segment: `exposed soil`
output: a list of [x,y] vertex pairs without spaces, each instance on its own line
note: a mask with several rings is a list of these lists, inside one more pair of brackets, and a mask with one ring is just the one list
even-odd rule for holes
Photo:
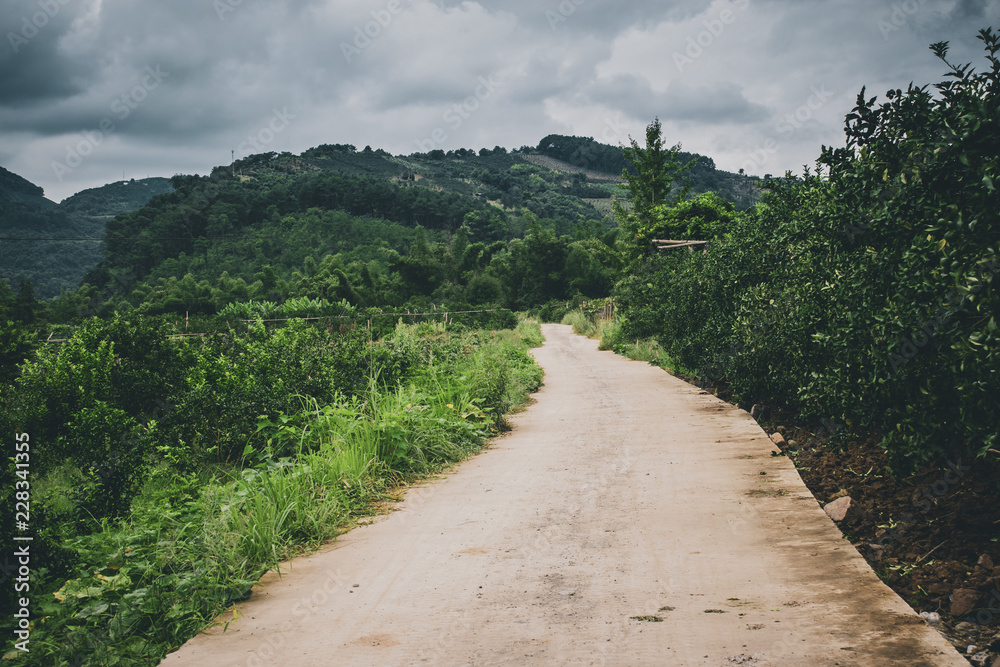
[[[919,612],[936,613],[941,621],[929,620],[974,665],[1000,666],[1000,468],[995,461],[961,459],[926,464],[910,475],[893,475],[886,452],[879,447],[880,434],[851,431],[834,424],[805,424],[792,412],[758,405],[754,415],[768,434],[781,433],[787,444],[774,449],[793,461],[806,485],[822,505],[846,495],[852,499],[853,511],[839,525],[844,534],[872,566],[880,578]],[[976,591],[957,596],[974,599],[952,614],[955,591]],[[733,403],[733,395],[724,384],[711,387],[712,394]],[[702,386],[696,379],[684,377],[691,383]]]
[[541,155],[522,155],[525,160],[544,168],[567,173],[583,173],[590,179],[596,181],[606,181],[618,183],[624,183],[624,179],[620,176],[578,167],[557,159]]

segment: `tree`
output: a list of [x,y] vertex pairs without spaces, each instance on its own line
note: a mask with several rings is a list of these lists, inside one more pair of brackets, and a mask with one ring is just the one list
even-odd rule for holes
[[31,281],[22,281],[19,290],[18,294],[14,301],[12,314],[14,319],[27,324],[35,321],[37,311],[39,304],[34,295],[34,288]]
[[6,280],[0,278],[0,322],[12,316],[12,312],[15,296]]
[[642,221],[648,220],[654,208],[667,202],[676,203],[686,198],[689,189],[687,185],[674,192],[674,184],[682,174],[693,167],[697,161],[696,157],[682,166],[678,158],[681,147],[679,143],[668,149],[664,149],[661,124],[657,117],[646,129],[646,148],[641,148],[635,140],[630,137],[630,147],[624,148],[624,155],[631,167],[624,170],[622,176],[625,180],[631,196],[631,213],[626,215],[623,208],[616,202],[615,213],[621,222]]
[[5,385],[12,384],[19,373],[18,365],[29,358],[34,348],[34,337],[26,330],[14,322],[0,318],[0,384]]

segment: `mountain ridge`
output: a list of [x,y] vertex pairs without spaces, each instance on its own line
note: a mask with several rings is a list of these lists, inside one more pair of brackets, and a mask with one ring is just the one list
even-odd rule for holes
[[[0,224],[0,237],[38,237],[40,241],[0,241],[0,274],[15,290],[22,279],[32,281],[38,298],[50,298],[87,280],[95,282],[126,253],[120,234],[108,235],[109,225],[127,226],[132,237],[148,234],[141,225],[119,222],[160,197],[173,198],[158,211],[174,206],[192,225],[169,232],[191,236],[185,251],[160,249],[161,259],[192,255],[197,239],[209,239],[248,223],[259,234],[266,211],[255,211],[253,203],[274,185],[300,193],[295,205],[292,191],[269,204],[277,216],[300,212],[298,206],[340,207],[352,216],[371,216],[403,227],[389,234],[398,240],[389,244],[401,252],[415,225],[448,236],[463,224],[462,216],[477,210],[471,232],[476,241],[491,242],[523,235],[529,215],[547,222],[555,234],[573,236],[579,224],[611,226],[612,199],[628,197],[620,176],[626,165],[621,148],[603,144],[591,138],[549,134],[536,147],[450,150],[394,156],[381,149],[343,144],[321,144],[299,154],[266,152],[213,168],[209,176],[181,176],[115,182],[78,192],[57,204],[43,198],[42,188],[5,169],[0,172],[0,209],[6,213]],[[717,170],[712,158],[684,153],[682,159],[695,158],[696,165],[688,174],[693,194],[711,190],[743,209],[756,203],[758,179]],[[128,270],[130,275],[153,275],[152,256]],[[61,237],[104,238],[105,242],[48,240]],[[303,189],[321,188],[323,196],[302,195]],[[168,269],[156,269],[163,278]]]

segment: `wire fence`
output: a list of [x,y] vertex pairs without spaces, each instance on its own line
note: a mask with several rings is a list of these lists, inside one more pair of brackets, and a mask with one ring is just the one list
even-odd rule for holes
[[[369,321],[374,318],[397,317],[445,317],[445,324],[453,315],[482,314],[514,311],[506,308],[452,311],[446,310],[438,310],[427,312],[392,312],[388,313],[376,311],[362,314],[342,315],[330,315],[311,317],[263,318],[237,318],[235,322],[243,323],[248,326],[255,323],[277,323],[297,321],[308,322],[318,322],[328,320],[345,320],[357,323]],[[165,335],[168,340],[180,340],[200,337],[203,341],[206,336],[219,335],[224,332],[184,332]],[[51,332],[43,342],[48,343],[60,343],[67,342],[70,338],[53,338],[56,332]]]

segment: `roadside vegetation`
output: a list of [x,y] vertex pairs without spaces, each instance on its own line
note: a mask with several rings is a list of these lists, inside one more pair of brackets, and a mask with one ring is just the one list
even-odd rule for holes
[[[116,316],[83,324],[65,343],[43,347],[23,366],[6,400],[3,421],[7,432],[29,432],[32,444],[32,524],[35,528],[31,596],[36,602],[29,656],[12,649],[5,657],[21,663],[59,665],[152,665],[249,593],[257,578],[286,558],[324,543],[367,514],[397,486],[466,458],[505,426],[504,415],[522,406],[541,381],[541,371],[526,351],[543,342],[537,322],[523,320],[512,329],[473,329],[437,320],[393,326],[380,338],[354,323],[335,330],[299,321],[268,328],[259,323],[204,338],[169,340],[169,326],[152,318]],[[13,470],[8,468],[5,483],[13,489]]]
[[[620,217],[629,262],[615,289],[622,340],[656,339],[674,361],[709,381],[724,381],[741,404],[765,403],[793,409],[808,418],[880,430],[882,443],[898,470],[944,457],[995,458],[1000,452],[1000,329],[1000,296],[996,277],[1000,267],[1000,237],[997,150],[1000,140],[1000,69],[998,36],[986,30],[979,37],[986,47],[988,66],[984,72],[948,63],[945,43],[931,47],[949,70],[948,80],[936,86],[889,91],[884,103],[862,91],[846,122],[846,147],[824,149],[815,170],[770,181],[760,206],[741,214],[709,195],[688,199],[674,195]],[[633,160],[648,189],[666,193],[683,172],[670,152],[657,145],[659,127],[651,125],[646,148],[633,147]],[[709,242],[707,248],[655,250],[651,239],[694,239]]]
[[[979,34],[988,62],[983,72],[949,62],[947,43],[930,47],[947,68],[947,79],[940,84],[889,91],[883,103],[862,90],[845,124],[846,146],[823,149],[815,170],[768,181],[760,205],[741,214],[709,194],[687,199],[674,183],[684,177],[676,149],[663,149],[656,122],[649,128],[645,149],[633,143],[629,156],[639,177],[632,198],[644,191],[672,193],[620,216],[625,268],[614,287],[615,318],[601,319],[609,308],[600,300],[579,305],[562,320],[579,333],[601,338],[601,347],[656,364],[748,410],[776,441],[775,455],[789,455],[821,504],[849,495],[853,509],[840,528],[889,585],[942,630],[964,654],[971,645],[986,660],[997,657],[996,628],[1000,618],[1000,402],[1000,290],[1000,195],[997,191],[1000,103],[1000,36],[987,29]],[[706,247],[658,250],[653,239],[709,241]]]

